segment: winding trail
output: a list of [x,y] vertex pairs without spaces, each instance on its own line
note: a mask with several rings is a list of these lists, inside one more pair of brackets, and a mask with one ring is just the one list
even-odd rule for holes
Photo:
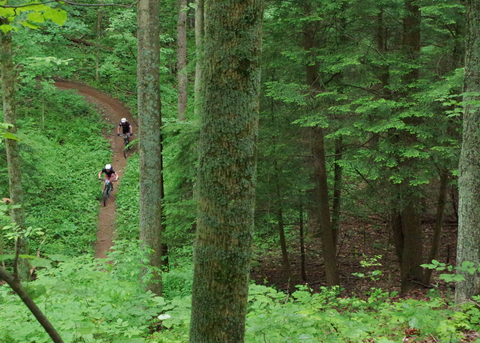
[[115,188],[109,199],[105,207],[101,206],[99,211],[97,237],[97,241],[95,245],[95,257],[100,258],[106,258],[105,252],[109,250],[113,244],[112,240],[115,227],[115,217],[116,207],[115,202],[117,190],[122,178],[124,169],[126,165],[126,161],[123,155],[123,139],[117,136],[117,126],[121,118],[125,118],[132,124],[134,134],[137,134],[137,121],[132,116],[128,108],[123,105],[120,101],[105,94],[94,88],[78,83],[62,81],[58,81],[54,83],[56,87],[63,90],[77,90],[80,95],[84,96],[87,101],[95,105],[99,112],[104,115],[104,120],[113,127],[110,131],[104,133],[105,138],[110,141],[112,147],[113,157],[112,161],[98,161],[98,171],[92,176],[93,180],[97,178],[97,174],[107,163],[111,163],[114,169],[119,176],[119,182],[114,184]]

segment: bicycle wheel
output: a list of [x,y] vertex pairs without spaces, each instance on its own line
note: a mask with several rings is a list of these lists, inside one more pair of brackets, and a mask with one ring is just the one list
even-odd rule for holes
[[124,146],[123,153],[126,160],[127,157],[127,147],[129,143],[129,140],[127,136],[124,140]]
[[106,203],[108,198],[109,192],[109,188],[107,187],[105,187],[103,191],[103,205],[106,206]]

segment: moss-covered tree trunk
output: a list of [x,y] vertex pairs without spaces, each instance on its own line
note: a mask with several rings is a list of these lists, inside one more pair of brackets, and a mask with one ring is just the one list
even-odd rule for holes
[[187,66],[187,14],[186,10],[187,4],[187,0],[178,0],[177,36],[177,68],[178,90],[178,121],[185,121],[186,117],[188,95],[187,91],[188,85],[188,77],[186,68]]
[[196,343],[209,342],[243,342],[244,338],[248,285],[253,236],[254,200],[256,177],[256,141],[258,126],[260,72],[261,28],[263,13],[263,0],[206,0],[205,5],[205,28],[202,97],[202,121],[199,152],[197,235],[194,250],[194,271],[190,341]]
[[201,108],[201,91],[202,69],[201,63],[203,54],[203,50],[204,24],[204,0],[195,0],[195,33],[196,55],[196,63],[195,76],[194,93],[195,101],[194,112],[196,116],[200,114],[199,113]]
[[[162,264],[161,233],[162,233],[161,212],[162,181],[161,144],[161,109],[159,76],[160,54],[159,37],[160,32],[159,25],[159,0],[140,0],[137,5],[138,13],[137,21],[138,25],[137,35],[138,39],[138,59],[137,76],[139,139],[140,201],[139,221],[140,239],[153,251],[150,255],[150,265],[161,268]],[[156,274],[153,280],[146,287],[156,294],[161,295],[161,274]]]
[[[464,97],[465,110],[463,118],[463,139],[459,167],[459,204],[458,209],[459,217],[457,259],[457,264],[461,265],[465,260],[478,264],[480,263],[480,142],[480,109],[477,104],[480,99],[480,55],[480,0],[467,0],[465,4],[466,8],[466,25],[467,29],[464,89],[466,93]],[[472,296],[480,294],[480,275],[477,271],[474,275],[463,273],[465,280],[456,284],[456,301],[460,303],[468,301]]]
[[[4,122],[12,126],[7,130],[15,135],[17,131],[15,107],[15,76],[12,55],[12,37],[10,32],[5,34],[0,30],[1,44],[0,58]],[[12,221],[17,224],[20,228],[25,229],[25,216],[23,206],[23,195],[21,171],[21,161],[18,140],[8,138],[5,140],[8,168],[10,197],[15,204],[21,205],[21,207],[12,209]],[[28,260],[20,258],[18,261],[18,276],[20,280],[28,280],[30,277],[30,270]],[[29,255],[28,239],[24,238],[20,238],[18,245],[20,254]],[[7,24],[6,19],[2,19],[1,22]]]

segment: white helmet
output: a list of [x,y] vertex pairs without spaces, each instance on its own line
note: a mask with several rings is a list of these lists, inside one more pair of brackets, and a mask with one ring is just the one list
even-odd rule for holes
[[121,123],[125,123],[127,121],[126,118],[122,118],[121,121]]
[[106,164],[105,167],[105,169],[112,169],[112,168],[111,164]]

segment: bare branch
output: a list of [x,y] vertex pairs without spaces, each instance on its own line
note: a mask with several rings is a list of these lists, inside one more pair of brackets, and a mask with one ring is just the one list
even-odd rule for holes
[[62,339],[56,330],[46,317],[41,311],[35,303],[30,296],[23,288],[20,282],[13,277],[8,274],[4,269],[0,267],[0,280],[4,280],[21,299],[49,335],[54,343],[63,343]]

